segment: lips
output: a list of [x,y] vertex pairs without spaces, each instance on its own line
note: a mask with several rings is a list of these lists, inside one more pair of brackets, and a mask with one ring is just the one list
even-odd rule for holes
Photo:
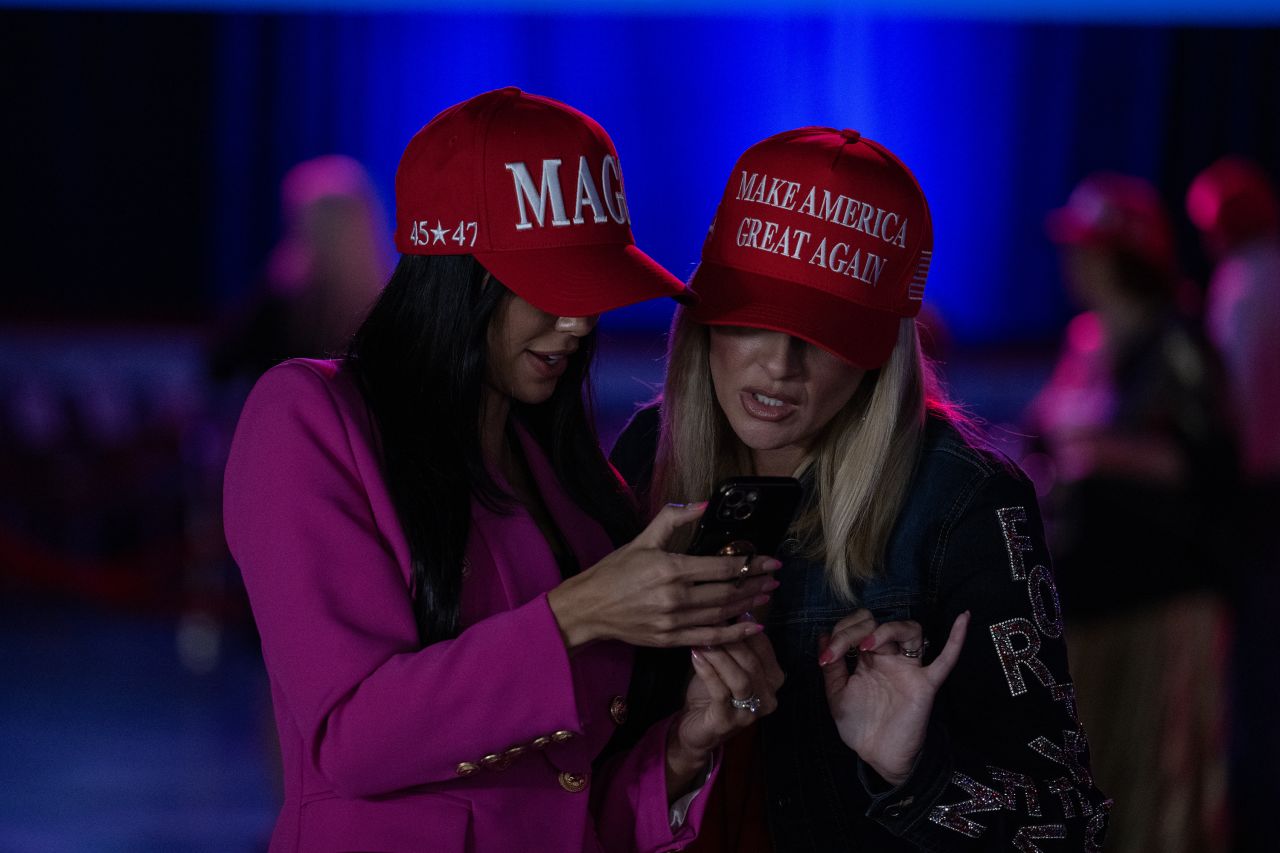
[[740,392],[740,401],[744,411],[750,416],[755,419],[768,422],[776,422],[787,418],[797,410],[798,404],[791,398],[784,396],[776,396],[757,389],[746,389]]
[[572,351],[566,350],[551,352],[542,352],[531,350],[525,350],[525,355],[538,375],[545,378],[556,378],[562,375],[567,368]]

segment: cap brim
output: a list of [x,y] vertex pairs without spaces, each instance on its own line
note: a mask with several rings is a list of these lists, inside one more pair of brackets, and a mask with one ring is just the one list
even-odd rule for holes
[[689,316],[697,322],[709,325],[728,325],[760,328],[786,333],[822,348],[855,366],[865,369],[878,369],[887,362],[897,341],[902,317],[889,312],[869,308],[802,284],[743,271],[704,261],[695,272],[690,284],[698,299],[697,304],[689,309]]
[[474,257],[502,284],[539,309],[556,316],[588,316],[654,298],[671,297],[687,304],[694,301],[691,291],[678,279],[634,245],[615,243],[495,252],[477,252]]

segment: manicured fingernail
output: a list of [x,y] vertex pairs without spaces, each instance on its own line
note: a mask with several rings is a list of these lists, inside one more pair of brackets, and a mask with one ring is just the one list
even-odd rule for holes
[[833,660],[833,656],[830,650],[824,650],[820,655],[818,659],[819,666],[825,666]]
[[762,588],[764,592],[770,592],[780,587],[781,585],[780,581],[771,578],[766,582]]
[[765,571],[772,571],[782,568],[782,562],[774,558],[767,558],[763,565]]
[[869,651],[875,648],[876,642],[874,635],[866,637],[859,645],[858,648],[861,651]]
[[746,611],[739,616],[739,622],[749,622],[753,623],[757,621],[753,615],[750,611]]
[[665,505],[672,508],[679,509],[687,508],[688,504],[687,503],[677,502],[670,502]]
[[697,649],[692,649],[692,647],[690,651],[692,660],[697,663],[703,662],[703,658]]
[[747,623],[744,633],[745,636],[752,636],[760,633],[764,630],[764,626],[758,623],[753,622],[751,623]]
[[761,595],[756,597],[752,601],[752,607],[757,607],[761,606],[765,604],[772,598],[768,595]]

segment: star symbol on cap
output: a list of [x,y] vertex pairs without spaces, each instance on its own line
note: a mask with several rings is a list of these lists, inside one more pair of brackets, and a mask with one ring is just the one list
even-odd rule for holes
[[442,224],[438,219],[436,229],[429,229],[434,236],[433,244],[436,243],[444,243],[447,230]]

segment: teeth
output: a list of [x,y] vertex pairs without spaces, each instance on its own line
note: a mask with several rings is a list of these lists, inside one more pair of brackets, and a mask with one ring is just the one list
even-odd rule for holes
[[754,396],[757,401],[768,406],[775,407],[780,407],[784,405],[784,401],[767,396],[761,393],[755,393]]

